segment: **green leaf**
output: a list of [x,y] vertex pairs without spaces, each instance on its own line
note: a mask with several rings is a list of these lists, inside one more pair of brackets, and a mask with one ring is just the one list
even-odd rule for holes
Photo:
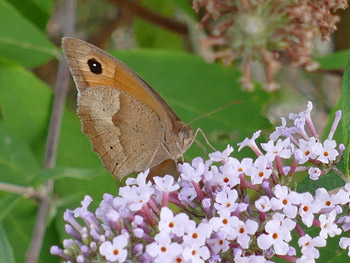
[[51,14],[51,12],[53,5],[53,0],[25,0],[27,1],[19,0],[7,0],[10,4],[14,6],[25,18],[29,20],[44,32],[45,32],[46,25]]
[[320,64],[320,68],[326,70],[331,70],[344,69],[347,65],[350,60],[350,50],[342,50],[333,53],[329,55],[322,57],[315,58],[314,60]]
[[45,146],[46,136],[52,101],[52,92],[48,86],[40,80],[32,73],[17,65],[0,60],[0,99],[1,119],[11,130],[16,135],[20,137],[31,146],[36,155],[41,154]]
[[[162,97],[166,100],[185,123],[187,123],[195,118],[232,101],[241,100],[242,103],[227,108],[193,123],[194,129],[199,126],[203,130],[210,141],[219,150],[223,150],[229,144],[235,145],[246,137],[251,137],[252,133],[260,129],[270,127],[268,121],[262,116],[264,107],[272,96],[259,90],[253,93],[247,93],[242,91],[239,84],[240,72],[231,67],[225,67],[219,64],[209,64],[204,62],[202,58],[186,54],[182,52],[164,51],[135,50],[133,51],[114,51],[113,54],[136,72],[158,91]],[[192,146],[190,150],[187,154],[187,157],[194,157],[204,153],[198,146]],[[243,156],[242,152],[236,154]],[[198,139],[202,138],[199,134]]]
[[197,17],[195,12],[192,8],[192,5],[190,1],[184,0],[171,0],[172,3],[178,8],[185,13],[189,17],[194,20],[197,20]]
[[39,185],[44,183],[50,179],[57,180],[66,177],[73,178],[81,180],[89,180],[98,176],[100,176],[106,172],[101,168],[102,169],[83,169],[79,168],[61,167],[55,167],[57,168],[46,169],[42,170],[38,173],[35,176],[32,182],[32,185]]
[[[298,183],[297,187],[297,191],[300,193],[309,192],[314,195],[317,188],[322,188],[322,187],[329,191],[332,190],[336,189],[340,187],[344,186],[344,182],[338,175],[333,172],[330,172],[320,177],[319,180],[315,181],[311,180],[308,176],[305,179]],[[339,164],[340,168],[343,165]],[[341,170],[338,166],[337,168]]]
[[17,195],[3,192],[5,193],[0,193],[0,222],[6,217],[17,204],[21,199],[21,197]]
[[4,123],[0,121],[0,167],[1,181],[21,185],[28,185],[32,177],[34,172],[38,171],[39,167],[38,163],[33,154],[27,145],[23,141],[18,138],[14,137],[9,131]]
[[0,255],[1,255],[0,259],[0,263],[15,263],[15,260],[13,250],[10,244],[6,234],[3,227],[1,223],[0,224]]
[[12,6],[6,1],[0,0],[0,57],[6,58],[15,61],[20,64],[27,67],[32,67],[40,65],[46,62],[50,59],[58,56],[58,50],[47,38],[44,33],[38,29],[29,21],[25,18]]
[[348,177],[350,176],[350,170],[349,172],[350,166],[350,153],[349,149],[350,145],[350,139],[349,141],[350,135],[350,63],[349,63],[344,73],[342,84],[341,104],[342,112],[342,118],[341,125],[342,123],[343,142],[346,148],[346,149],[342,157],[342,159],[344,163],[344,168],[345,176]]
[[32,233],[34,225],[36,214],[37,208],[35,203],[22,197],[20,201],[9,214],[2,222],[11,246],[16,249],[14,255],[17,262],[25,262],[25,256],[27,252],[30,242],[32,238]]
[[[174,32],[169,30],[153,24],[140,18],[141,19],[135,19],[134,24],[133,22],[134,34],[139,46],[146,48],[157,48],[177,50],[181,50],[183,45],[180,35]],[[153,0],[146,0],[141,3],[149,9],[153,9],[155,13],[159,13],[165,16],[170,18],[174,16],[175,10],[175,5],[171,1]]]

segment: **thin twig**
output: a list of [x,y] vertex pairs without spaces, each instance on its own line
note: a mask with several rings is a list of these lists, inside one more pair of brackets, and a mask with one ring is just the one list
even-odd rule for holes
[[[61,124],[68,83],[68,70],[64,59],[61,57],[59,64],[55,89],[55,95],[53,109],[51,116],[49,131],[46,146],[44,168],[51,168],[55,166],[56,160],[58,140]],[[45,185],[43,191],[45,196],[40,201],[32,238],[26,257],[26,263],[36,263],[38,260],[44,236],[46,225],[46,220],[50,209],[51,203],[50,195],[53,190],[53,181],[49,180]],[[64,35],[68,36],[73,35],[75,18],[76,4],[76,0],[65,0],[64,4],[65,6],[65,22],[63,30]]]
[[27,187],[16,185],[5,183],[1,183],[0,181],[0,191],[4,191],[9,192],[20,195],[22,195],[27,198],[38,198],[40,199],[44,197],[44,194],[40,191],[36,190],[32,187]]
[[188,34],[188,30],[187,25],[183,23],[169,18],[146,8],[132,1],[128,0],[110,0],[108,1],[112,3],[124,8],[126,8],[132,13],[154,24],[176,32],[180,34],[186,35]]

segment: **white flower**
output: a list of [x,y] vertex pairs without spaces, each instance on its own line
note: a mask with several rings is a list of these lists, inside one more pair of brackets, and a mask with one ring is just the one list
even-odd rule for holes
[[286,228],[280,226],[280,221],[278,220],[271,220],[266,223],[265,228],[265,232],[266,230],[267,234],[263,234],[258,237],[257,240],[258,245],[260,248],[265,250],[273,246],[275,253],[279,255],[286,255],[289,249],[289,246],[287,242],[289,242],[292,238],[290,232],[291,231],[286,231]]
[[145,170],[147,171],[141,172],[139,173],[136,178],[129,177],[126,181],[126,185],[128,186],[137,185],[141,187],[145,186],[146,185],[150,186],[151,184],[151,182],[149,181],[147,182],[146,180],[149,173],[149,169]]
[[[210,257],[210,253],[208,247],[202,244],[195,242],[191,244],[190,244],[183,249],[183,258],[187,261],[195,263],[203,263]],[[166,262],[168,261],[163,261]]]
[[266,155],[267,159],[271,162],[275,159],[275,156],[278,156],[282,158],[287,159],[291,157],[293,148],[295,147],[291,143],[289,137],[284,140],[278,139],[275,146],[273,140],[270,140],[266,143],[261,143],[261,147],[266,151]]
[[295,133],[296,131],[295,127],[286,127],[286,125],[287,123],[285,118],[281,117],[282,126],[276,127],[274,132],[271,133],[269,137],[270,139],[271,140],[276,141],[280,136],[289,137]]
[[342,237],[340,239],[339,246],[344,249],[346,249],[347,247],[348,251],[348,255],[350,258],[350,238]]
[[322,171],[317,167],[310,167],[308,170],[309,177],[310,179],[315,181],[319,179],[320,176]]
[[152,243],[146,246],[146,252],[156,260],[154,262],[160,263],[165,262],[170,262],[174,257],[178,255],[182,252],[182,248],[180,244],[176,243],[172,243],[170,237],[166,234],[160,233],[155,236],[155,242]]
[[164,177],[155,177],[153,178],[156,185],[156,188],[160,191],[166,192],[170,192],[178,190],[180,186],[176,183],[174,185],[174,177],[173,177],[169,175],[165,175]]
[[324,144],[318,143],[316,143],[313,148],[313,152],[318,155],[318,156],[317,160],[321,161],[323,163],[327,164],[331,161],[334,161],[339,154],[337,150],[335,149],[337,145],[336,142],[337,141],[327,139],[322,143]]
[[266,212],[270,210],[271,209],[271,205],[270,200],[267,196],[262,196],[257,200],[255,202],[255,207],[261,212]]
[[312,159],[316,159],[318,154],[314,153],[314,147],[317,141],[315,137],[311,137],[307,139],[309,140],[299,139],[299,143],[298,145],[300,150],[302,154],[302,158],[300,158],[299,164],[302,164],[306,162],[311,158]]
[[105,258],[109,261],[116,261],[120,263],[124,262],[127,256],[127,250],[123,248],[125,248],[128,242],[128,238],[124,235],[120,235],[113,238],[113,243],[109,242],[111,241],[106,241],[102,243],[99,249],[101,255],[105,256]]
[[305,236],[300,237],[298,241],[298,245],[302,248],[301,249],[302,254],[306,255],[311,258],[317,259],[320,255],[319,251],[314,247],[325,247],[326,245],[326,240],[318,236],[314,238],[310,237],[307,233]]
[[315,213],[318,213],[321,208],[318,200],[314,201],[314,199],[310,193],[302,193],[301,196],[301,202],[299,208],[299,214],[301,217],[304,224],[308,227],[312,225]]
[[[257,146],[255,140],[260,136],[261,132],[261,130],[255,132],[252,137],[251,139],[247,138],[245,138],[243,142],[237,144],[239,147],[238,151],[241,151],[241,149],[248,146],[248,147],[252,148],[254,152],[258,151],[261,152],[260,151]],[[258,154],[260,155],[262,154]]]
[[209,223],[214,231],[218,232],[220,231],[225,232],[226,236],[227,234],[228,239],[233,239],[235,238],[234,233],[234,227],[238,224],[239,220],[236,216],[231,216],[231,212],[228,210],[222,210],[218,212],[219,216],[220,217],[214,217],[209,220]]
[[203,175],[205,171],[205,165],[202,158],[198,157],[192,160],[192,165],[188,164],[189,163],[180,164],[179,163],[178,168],[181,174],[181,178],[184,180],[189,181],[193,181],[197,183],[201,180]]
[[219,172],[217,175],[217,179],[214,181],[218,180],[219,185],[224,186],[228,186],[231,188],[239,184],[240,183],[239,174],[236,170],[234,165],[233,164],[234,160],[237,160],[233,158],[230,158],[224,165],[220,167]]
[[184,242],[184,244],[188,245],[194,243],[192,242],[197,242],[202,244],[204,245],[206,239],[209,238],[212,232],[212,226],[207,223],[200,223],[196,228],[196,224],[193,220],[189,220],[185,225],[185,230],[186,234],[183,238]]
[[230,158],[230,162],[233,166],[236,171],[237,174],[246,174],[250,168],[253,164],[253,159],[249,158],[244,158],[240,161],[236,159],[232,158]]
[[161,233],[172,233],[180,237],[184,235],[185,227],[186,225],[189,221],[189,216],[183,213],[179,213],[175,217],[172,211],[167,207],[163,207],[160,214],[160,219],[158,227]]
[[227,161],[228,158],[234,150],[232,146],[228,145],[226,149],[223,152],[217,151],[213,153],[210,153],[209,156],[210,160],[214,162],[218,162]]
[[[350,183],[346,183],[343,188],[343,189],[338,190],[340,191],[335,195],[339,198],[340,204],[345,204],[349,203],[350,199]],[[345,191],[343,190],[344,189],[345,189]]]
[[337,235],[340,235],[342,231],[341,230],[334,222],[336,218],[336,212],[334,209],[327,217],[325,214],[321,214],[319,218],[321,230],[319,235],[323,238],[326,239],[328,236],[333,237]]
[[316,190],[315,199],[317,202],[318,200],[321,209],[327,209],[325,210],[329,212],[329,211],[333,210],[334,207],[339,204],[341,200],[340,199],[338,195],[332,195],[330,196],[328,192],[325,188],[319,188]]
[[236,190],[234,189],[232,190],[228,188],[224,188],[221,192],[218,193],[215,199],[215,202],[214,207],[219,211],[223,210],[227,210],[231,212],[235,211],[237,209],[238,205],[238,204],[234,202],[237,200],[238,194]]
[[224,252],[228,250],[229,248],[229,243],[227,239],[226,238],[226,233],[221,231],[220,231],[216,233],[216,237],[208,239],[207,240],[206,242],[211,248],[214,252],[214,253],[218,254],[220,251]]
[[258,228],[258,223],[252,220],[248,219],[245,223],[243,221],[239,221],[237,225],[235,227],[235,234],[234,234],[237,238],[237,242],[239,243],[242,248],[247,249],[249,246],[249,244],[251,237],[249,236],[254,235]]
[[296,205],[300,204],[300,194],[297,193],[289,190],[290,189],[286,186],[276,185],[274,191],[275,196],[271,200],[271,206],[273,210],[276,210],[283,209],[283,211],[287,216],[294,219],[297,213],[297,207]]
[[253,166],[251,166],[247,173],[247,175],[251,177],[251,180],[252,184],[261,184],[263,180],[264,179],[268,179],[272,173],[272,169],[270,168],[270,164],[265,156],[259,156],[255,161]]

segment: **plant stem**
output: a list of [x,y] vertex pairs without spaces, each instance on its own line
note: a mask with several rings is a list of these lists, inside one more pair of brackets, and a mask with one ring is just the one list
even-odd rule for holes
[[164,16],[150,10],[138,4],[133,1],[127,0],[110,0],[108,1],[119,6],[127,9],[132,13],[154,24],[162,27],[166,29],[174,31],[180,34],[186,35],[188,34],[188,30],[186,24],[177,21]]
[[[57,149],[59,135],[66,96],[68,83],[68,71],[65,60],[61,56],[58,68],[57,79],[55,87],[55,94],[53,108],[50,121],[50,125],[47,140],[44,164],[44,168],[50,168],[54,167],[56,163]],[[45,185],[43,191],[44,196],[40,201],[31,242],[26,257],[26,263],[36,263],[38,260],[46,228],[46,222],[51,206],[51,199],[50,197],[53,190],[53,180],[49,180]],[[64,16],[65,15],[63,30],[64,35],[73,35],[75,18],[76,4],[76,0],[65,0],[64,4],[65,6]]]

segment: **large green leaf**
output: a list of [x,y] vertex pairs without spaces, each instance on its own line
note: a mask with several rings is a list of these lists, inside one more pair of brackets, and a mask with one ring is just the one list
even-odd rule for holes
[[8,215],[2,222],[8,238],[10,243],[14,250],[15,262],[25,262],[25,257],[32,237],[32,233],[34,225],[36,213],[36,204],[29,200],[21,198],[21,200],[12,210]]
[[32,185],[40,185],[51,179],[56,180],[67,177],[72,178],[83,180],[87,180],[100,176],[106,172],[101,168],[101,169],[84,169],[80,168],[60,167],[56,167],[49,169],[41,170],[39,173],[35,174],[35,176],[32,181]]
[[316,61],[320,64],[320,68],[326,70],[331,70],[344,69],[350,60],[350,50],[342,50],[333,53],[329,55],[323,57],[319,57],[314,59]]
[[25,0],[27,1],[19,0],[6,0],[15,7],[20,13],[34,24],[44,32],[46,27],[47,22],[50,16],[53,5],[53,0]]
[[34,173],[39,170],[39,166],[33,154],[29,148],[26,143],[12,135],[9,130],[3,122],[0,122],[0,181],[14,184],[25,185],[29,185]]
[[58,55],[58,51],[54,45],[48,40],[44,33],[37,28],[29,21],[25,18],[12,6],[6,1],[0,0],[0,57],[11,59],[24,66],[31,67],[40,65],[52,58]]
[[[218,64],[209,64],[205,62],[199,57],[186,54],[181,52],[137,50],[133,51],[114,51],[113,54],[128,65],[133,69],[162,95],[180,117],[186,123],[200,116],[229,102],[241,99],[242,103],[235,105],[193,123],[193,128],[200,127],[209,139],[219,150],[223,150],[228,143],[234,145],[242,140],[247,136],[251,136],[256,130],[266,128],[268,124],[267,120],[262,116],[263,112],[263,108],[270,98],[271,95],[258,90],[253,93],[247,93],[242,91],[239,84],[240,73],[235,69],[222,66]],[[193,146],[188,156],[193,157],[204,152],[200,148]]]
[[49,87],[36,77],[35,75],[19,66],[0,60],[0,101],[1,117],[3,121],[16,135],[21,137],[26,142],[30,145],[35,153],[42,152],[45,142],[52,100],[52,92]]
[[0,263],[15,263],[15,259],[14,257],[13,250],[9,242],[6,234],[1,223],[0,224],[0,255],[1,255],[0,259]]

